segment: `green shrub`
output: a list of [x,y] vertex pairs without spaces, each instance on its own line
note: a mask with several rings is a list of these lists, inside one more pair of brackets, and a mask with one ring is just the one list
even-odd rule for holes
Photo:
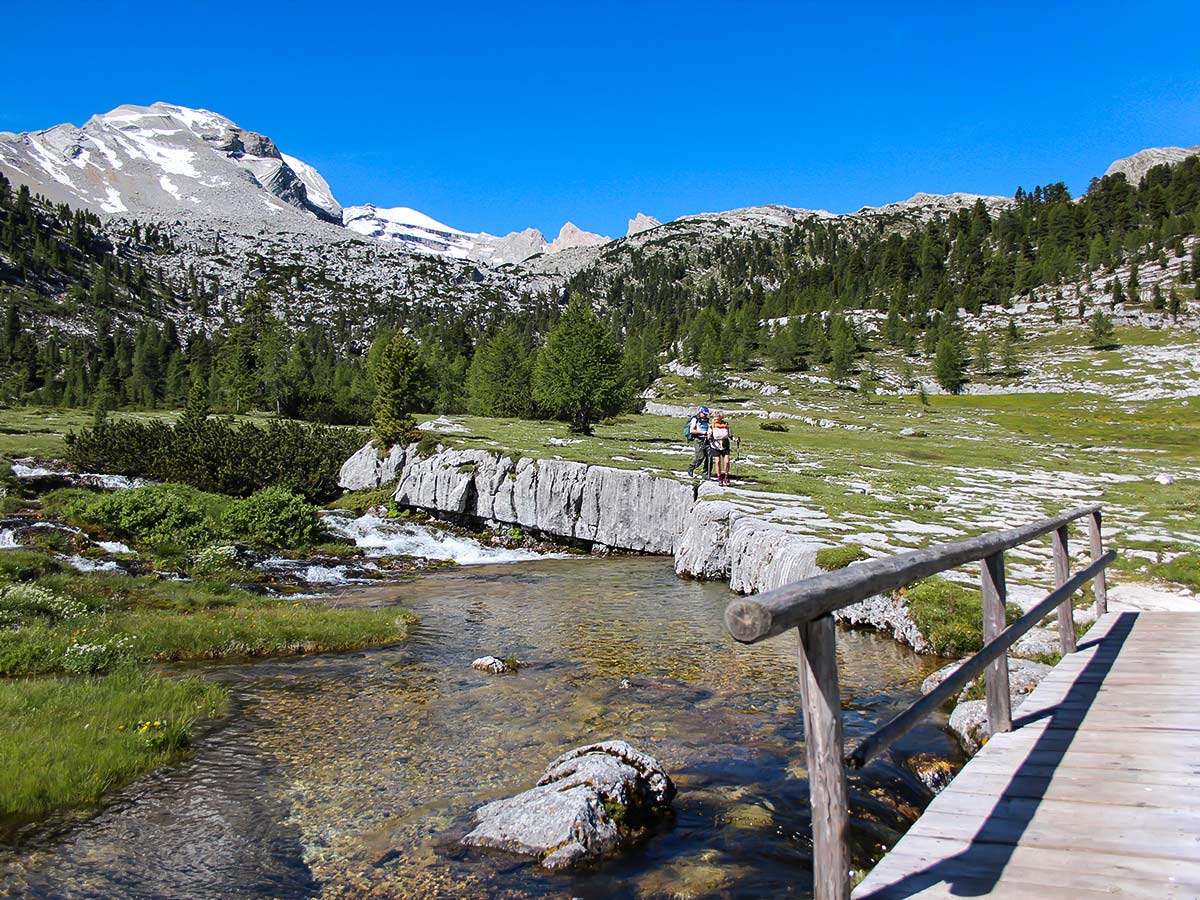
[[781,422],[766,420],[759,422],[759,428],[764,431],[781,433],[785,433],[789,431],[788,426]]
[[330,504],[328,508],[352,510],[361,513],[376,506],[390,507],[394,499],[395,485],[346,493]]
[[272,422],[266,425],[236,424],[228,420],[188,418],[174,427],[160,420],[145,421],[126,419],[108,421],[66,436],[68,460],[83,470],[114,472],[188,484],[205,491],[243,497],[267,486],[281,486],[314,502],[339,496],[338,474],[343,461],[362,445],[366,434],[359,429],[304,425],[294,422]]
[[101,496],[85,507],[78,516],[85,523],[97,526],[151,547],[166,546],[197,547],[211,542],[220,536],[218,522],[226,500],[185,485],[152,485]]
[[189,573],[193,579],[209,578],[236,569],[237,553],[235,546],[225,544],[215,544],[202,549],[195,554],[192,559]]
[[319,521],[316,508],[301,497],[283,488],[271,487],[256,493],[247,499],[233,502],[229,508],[224,520],[228,533],[254,543],[284,548],[309,546],[316,541],[319,531]]
[[47,493],[42,499],[42,512],[49,517],[62,519],[71,522],[78,522],[84,510],[101,496],[99,492],[83,488],[62,488]]
[[416,453],[421,458],[427,458],[433,455],[437,450],[440,440],[439,436],[433,432],[422,431],[417,442]]
[[[910,616],[935,653],[944,656],[963,656],[974,652],[982,648],[982,599],[979,590],[954,583],[937,575],[911,585],[903,593],[906,597]],[[1006,621],[1010,624],[1022,614],[1016,603],[1006,605]]]
[[866,555],[860,546],[853,544],[844,544],[834,547],[824,548],[818,551],[815,560],[818,567],[827,571],[832,571],[844,568],[857,560],[864,559]]

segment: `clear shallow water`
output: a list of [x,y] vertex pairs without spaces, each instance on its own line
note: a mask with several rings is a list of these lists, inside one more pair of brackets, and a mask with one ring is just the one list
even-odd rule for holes
[[[730,596],[723,586],[680,581],[662,559],[554,560],[463,568],[411,582],[345,590],[336,602],[406,605],[422,618],[402,646],[355,654],[199,669],[233,687],[239,708],[230,721],[199,741],[193,762],[143,780],[92,819],[0,850],[0,895],[38,897],[298,898],[303,897],[725,897],[808,896],[810,871],[807,797],[793,637],[754,647],[738,647],[724,632],[720,615]],[[580,743],[618,736],[659,756],[679,785],[674,822],[640,848],[592,873],[551,874],[518,857],[457,847],[472,807],[531,786],[552,757]],[[848,736],[859,734],[915,697],[922,677],[937,666],[876,635],[846,632],[839,639]],[[865,854],[873,840],[892,838],[927,795],[906,770],[885,761],[852,783],[857,843]],[[486,653],[517,656],[530,665],[515,676],[491,677],[468,668],[471,660]],[[954,752],[939,730],[932,725],[908,736],[906,748]]]

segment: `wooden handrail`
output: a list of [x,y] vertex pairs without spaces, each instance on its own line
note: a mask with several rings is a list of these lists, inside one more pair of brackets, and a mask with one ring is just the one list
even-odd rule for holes
[[913,582],[961,565],[981,560],[1062,528],[1072,521],[1099,512],[1099,507],[1094,505],[1075,509],[1057,516],[1015,528],[858,563],[843,569],[810,578],[761,594],[732,601],[725,611],[725,622],[730,634],[739,642],[756,643],[873,596],[894,591]]
[[[1117,555],[1103,550],[1100,507],[1092,504],[1023,526],[862,563],[729,603],[725,613],[726,626],[738,642],[755,643],[796,627],[799,635],[799,669],[814,835],[814,892],[816,900],[848,900],[850,892],[848,830],[849,812],[844,765],[859,769],[955,695],[981,672],[985,673],[989,734],[1012,730],[1007,650],[1052,610],[1056,610],[1063,655],[1076,650],[1071,596],[1095,578],[1097,616],[1108,610],[1104,571]],[[879,594],[894,591],[922,578],[971,562],[981,562],[983,647],[933,690],[859,743],[844,760],[833,611]],[[1056,589],[1006,628],[1004,551],[1053,532]],[[1073,576],[1069,573],[1068,524],[1087,515],[1092,563]]]
[[1068,601],[1073,594],[1112,563],[1117,554],[1111,550],[1049,594],[1011,625],[995,640],[970,657],[935,688],[859,743],[854,750],[845,757],[846,764],[853,769],[861,768],[907,733],[925,717],[953,698],[985,669],[989,663],[1005,654],[1009,648],[1053,610]]

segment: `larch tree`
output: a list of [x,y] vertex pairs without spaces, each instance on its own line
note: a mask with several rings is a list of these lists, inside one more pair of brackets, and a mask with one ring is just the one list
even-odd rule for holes
[[582,297],[576,294],[571,299],[558,324],[549,334],[545,346],[538,354],[534,369],[533,396],[539,407],[557,418],[568,421],[572,432],[588,434],[595,419],[617,413],[627,400],[626,382],[623,374],[621,353],[607,326],[600,320]]

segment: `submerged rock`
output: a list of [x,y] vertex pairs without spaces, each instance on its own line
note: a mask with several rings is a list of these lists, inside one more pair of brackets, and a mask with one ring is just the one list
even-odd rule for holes
[[548,869],[568,868],[609,857],[645,835],[647,825],[667,810],[675,794],[675,785],[655,758],[622,741],[606,741],[573,749],[552,761],[535,787],[514,797],[486,804],[475,813],[476,826],[463,840],[464,845],[488,847],[535,857]]
[[918,753],[908,759],[907,764],[911,770],[923,784],[936,794],[946,787],[957,772],[960,766],[952,761],[940,756],[929,753]]
[[515,673],[520,668],[520,661],[513,658],[500,658],[489,655],[475,659],[470,665],[475,669],[493,674],[500,674]]

